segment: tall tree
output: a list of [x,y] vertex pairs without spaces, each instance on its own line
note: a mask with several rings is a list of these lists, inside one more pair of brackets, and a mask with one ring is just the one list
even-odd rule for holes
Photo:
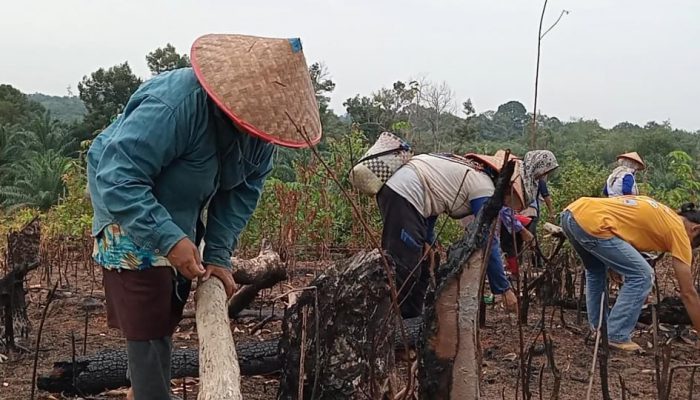
[[348,99],[342,104],[346,109],[347,114],[353,124],[356,124],[358,128],[365,132],[365,133],[370,140],[376,139],[380,132],[389,129],[384,126],[383,115],[383,111],[370,97],[358,95]]
[[376,92],[372,93],[371,97],[357,95],[352,98],[348,98],[343,104],[352,123],[356,124],[367,136],[371,141],[375,140],[382,131],[388,130],[398,122],[408,122],[409,111],[418,94],[418,83],[414,81],[406,83],[397,80],[390,88],[383,88]]
[[336,85],[331,79],[326,65],[321,62],[314,62],[309,68],[309,72],[319,106],[320,110],[323,111],[327,110],[330,99],[329,94],[334,90]]
[[457,149],[465,149],[469,143],[475,141],[478,135],[477,117],[475,109],[470,98],[462,103],[462,112],[464,115],[464,121],[459,125],[455,131],[457,138],[457,140],[455,144]]
[[185,54],[180,55],[172,44],[168,43],[165,47],[156,49],[146,55],[146,59],[148,67],[152,74],[156,75],[164,72],[191,66],[189,55]]
[[415,81],[404,82],[398,81],[393,84],[391,88],[383,88],[373,94],[373,100],[383,111],[386,116],[386,120],[390,122],[386,125],[391,126],[394,122],[406,121],[410,107],[413,105],[419,93],[419,82]]
[[505,134],[506,138],[511,138],[520,136],[524,134],[524,129],[529,117],[523,104],[517,101],[510,101],[499,106],[494,115],[494,120],[506,129]]
[[452,114],[455,108],[454,103],[454,92],[446,82],[436,83],[425,81],[421,83],[419,95],[419,104],[427,110],[426,119],[429,125],[430,132],[433,138],[433,151],[437,151],[440,146],[440,142],[439,138],[442,127],[442,122],[447,114]]
[[101,68],[94,72],[89,77],[85,75],[78,85],[79,96],[86,106],[88,113],[85,118],[85,125],[91,132],[106,127],[112,119],[120,113],[130,97],[142,82],[132,71],[127,61],[105,70]]
[[339,135],[344,133],[344,125],[337,115],[329,108],[330,100],[330,95],[334,90],[336,85],[331,78],[326,65],[321,62],[315,62],[309,68],[309,72],[315,92],[319,110],[320,117],[325,136]]

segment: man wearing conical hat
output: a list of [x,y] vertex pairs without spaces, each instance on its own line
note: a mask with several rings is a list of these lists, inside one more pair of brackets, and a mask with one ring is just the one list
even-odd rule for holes
[[[120,329],[127,340],[128,368],[131,385],[130,398],[138,400],[170,400],[170,376],[171,336],[181,317],[192,279],[216,277],[223,282],[229,297],[236,286],[231,274],[231,256],[240,235],[257,205],[265,179],[272,169],[273,145],[300,148],[316,144],[321,138],[320,119],[312,85],[299,39],[272,39],[238,35],[206,35],[196,40],[191,51],[192,67],[161,74],[144,83],[131,97],[121,115],[95,139],[88,153],[88,185],[94,210],[93,233],[95,240],[94,259],[102,266],[109,325]],[[201,256],[197,246],[203,241],[205,245]]]
[[620,154],[617,158],[618,165],[609,176],[606,182],[603,192],[605,196],[611,197],[627,195],[639,195],[635,177],[636,172],[645,169],[645,165],[640,155],[636,152]]

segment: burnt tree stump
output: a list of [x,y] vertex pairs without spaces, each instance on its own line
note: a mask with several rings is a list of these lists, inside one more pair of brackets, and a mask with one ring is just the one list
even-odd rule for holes
[[8,236],[7,250],[5,258],[7,269],[6,275],[0,279],[0,336],[4,341],[7,349],[14,349],[16,346],[15,337],[27,338],[32,327],[27,317],[26,290],[24,283],[27,273],[39,266],[40,228],[39,220],[35,218],[20,230],[16,232],[10,232]]
[[278,399],[312,398],[317,399],[382,399],[388,395],[390,374],[394,364],[394,322],[390,320],[392,313],[390,290],[382,254],[377,249],[370,252],[361,252],[346,261],[327,270],[313,281],[308,289],[303,291],[294,305],[288,309],[283,322],[283,334],[279,346],[282,368]]
[[419,367],[418,374],[420,383],[419,394],[420,399],[445,399],[474,400],[480,398],[481,354],[479,342],[479,308],[485,272],[484,255],[492,230],[493,225],[503,204],[503,200],[514,169],[514,162],[510,161],[502,170],[497,180],[494,194],[469,227],[469,233],[449,249],[447,262],[440,267],[436,276],[436,288],[430,288],[426,296],[423,330],[419,347]]

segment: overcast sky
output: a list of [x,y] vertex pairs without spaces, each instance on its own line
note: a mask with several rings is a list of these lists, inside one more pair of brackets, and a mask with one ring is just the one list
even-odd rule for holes
[[[455,90],[459,103],[469,97],[480,113],[514,98],[532,109],[537,31],[542,0],[346,0],[260,0],[256,1],[190,0],[112,0],[3,1],[0,14],[0,83],[8,83],[25,92],[64,95],[69,84],[77,94],[77,81],[94,70],[127,61],[139,76],[148,77],[144,54],[169,42],[184,53],[198,35],[209,33],[238,33],[277,37],[301,37],[308,63],[324,61],[337,85],[331,104],[337,113],[343,113],[342,101],[358,93],[366,94],[397,81],[419,76],[446,82]],[[549,26],[564,9],[571,11],[543,41],[540,84],[539,110],[567,121],[571,117],[596,118],[607,128],[623,120],[641,124],[651,120],[670,120],[674,127],[700,130],[700,0],[550,0],[544,26]]]

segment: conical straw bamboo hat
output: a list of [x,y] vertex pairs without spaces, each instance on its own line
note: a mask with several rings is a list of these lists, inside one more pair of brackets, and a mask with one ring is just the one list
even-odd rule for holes
[[233,34],[208,34],[197,39],[192,46],[191,53],[192,66],[199,81],[212,99],[231,119],[243,131],[278,145],[295,148],[301,148],[318,143],[322,134],[318,106],[300,40],[257,37]]
[[631,160],[637,163],[641,166],[640,170],[642,170],[646,167],[644,162],[640,155],[636,152],[628,152],[630,153],[626,153],[618,155],[617,159],[624,158]]
[[[508,157],[508,161],[514,160],[516,163],[516,167],[511,178],[511,188],[523,207],[527,207],[521,173],[520,163],[522,163],[521,159],[511,153]],[[467,158],[474,159],[499,172],[505,163],[506,150],[499,150],[493,155],[486,155],[473,153],[469,153],[464,156]]]

